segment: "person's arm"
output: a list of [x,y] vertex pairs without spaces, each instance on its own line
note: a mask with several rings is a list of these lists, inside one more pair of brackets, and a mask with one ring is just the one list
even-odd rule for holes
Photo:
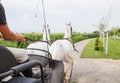
[[12,32],[9,28],[7,24],[3,24],[5,25],[0,25],[0,31],[2,34],[5,40],[16,41],[24,42],[25,40],[25,39],[22,35],[18,35]]
[[15,33],[10,30],[8,26],[6,21],[6,17],[4,8],[0,2],[0,31],[2,34],[4,38],[4,39],[13,41],[17,41],[21,42],[25,41],[25,38],[23,36],[15,34]]

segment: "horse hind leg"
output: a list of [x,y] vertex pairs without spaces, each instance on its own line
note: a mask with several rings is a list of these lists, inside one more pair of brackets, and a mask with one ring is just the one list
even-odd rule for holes
[[64,72],[64,83],[68,83],[66,77],[65,79],[67,72]]
[[71,81],[72,73],[73,65],[68,63],[64,63],[65,67],[64,71],[64,75],[65,79],[64,77],[65,81],[64,79],[65,83],[70,83]]

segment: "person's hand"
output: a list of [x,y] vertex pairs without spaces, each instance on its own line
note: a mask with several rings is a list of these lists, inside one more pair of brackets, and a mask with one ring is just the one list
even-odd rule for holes
[[22,42],[26,41],[25,37],[22,35],[16,35],[16,40],[20,42]]
[[7,40],[13,41],[24,42],[26,40],[24,36],[23,35],[19,35],[12,32],[7,33],[9,34],[4,35],[4,39]]

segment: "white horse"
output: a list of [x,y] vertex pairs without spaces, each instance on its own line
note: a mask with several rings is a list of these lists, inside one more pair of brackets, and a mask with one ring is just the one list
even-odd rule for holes
[[72,29],[71,24],[67,24],[67,26],[65,30],[65,32],[64,39],[60,40],[55,40],[57,41],[53,42],[50,48],[50,52],[52,56],[52,59],[60,60],[63,61],[64,65],[65,80],[66,83],[70,83],[72,69],[74,60],[73,58],[74,56],[74,47],[71,40],[72,33]]
[[[26,47],[28,48],[39,49],[47,51],[49,51],[49,48],[51,44],[50,41],[51,41],[50,38],[50,30],[48,26],[46,28],[44,25],[43,32],[43,37],[42,41],[38,41],[30,44]],[[27,54],[33,54],[45,56],[48,56],[48,53],[46,52],[41,51],[37,50],[30,50],[28,49],[26,50]]]

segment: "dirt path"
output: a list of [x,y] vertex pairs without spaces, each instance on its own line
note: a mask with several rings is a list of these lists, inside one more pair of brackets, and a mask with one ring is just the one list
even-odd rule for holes
[[74,53],[76,54],[75,59],[73,70],[72,79],[72,83],[120,83],[120,60],[103,59],[83,59],[79,58],[83,50],[86,45],[90,40],[83,40],[83,41],[76,43],[75,46],[79,52],[80,53]]

